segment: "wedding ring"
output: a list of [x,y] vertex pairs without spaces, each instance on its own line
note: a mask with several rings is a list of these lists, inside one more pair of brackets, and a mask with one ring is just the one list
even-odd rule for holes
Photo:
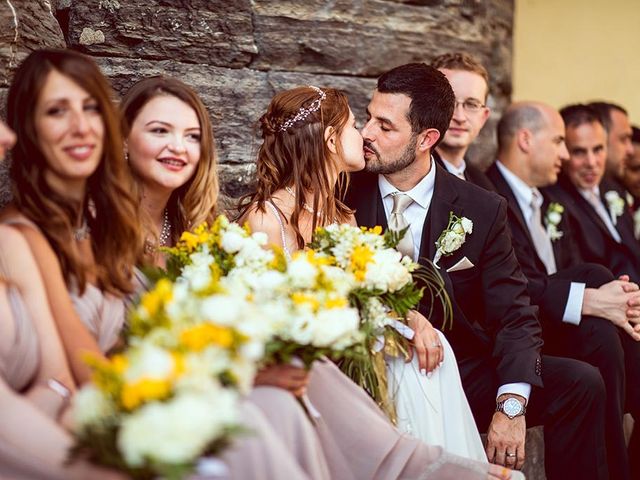
[[441,344],[439,343],[432,343],[432,345],[430,345],[434,348],[440,348],[441,346]]
[[506,453],[506,457],[508,457],[512,458],[517,456],[517,454],[513,453]]

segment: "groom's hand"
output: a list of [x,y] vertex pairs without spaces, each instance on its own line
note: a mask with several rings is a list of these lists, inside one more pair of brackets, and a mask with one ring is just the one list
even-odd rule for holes
[[[509,468],[521,469],[525,460],[525,445],[526,423],[525,416],[523,415],[510,419],[503,412],[495,412],[487,433],[487,443],[486,452],[489,462],[505,466]],[[502,395],[498,400],[503,400]]]

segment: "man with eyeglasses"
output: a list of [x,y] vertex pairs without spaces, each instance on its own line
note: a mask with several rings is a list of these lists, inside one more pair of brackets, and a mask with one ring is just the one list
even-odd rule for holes
[[485,105],[489,91],[489,76],[487,70],[473,57],[465,53],[448,53],[437,57],[432,61],[432,66],[442,72],[448,79],[456,96],[456,102],[453,116],[448,129],[443,139],[436,149],[433,155],[436,161],[446,168],[452,174],[488,190],[494,190],[493,186],[481,170],[465,161],[465,156],[470,146],[474,142],[489,116],[491,110]]

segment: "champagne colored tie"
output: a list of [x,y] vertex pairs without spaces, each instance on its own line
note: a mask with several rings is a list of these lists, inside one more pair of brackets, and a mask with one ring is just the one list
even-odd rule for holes
[[621,243],[621,238],[619,233],[616,229],[606,209],[598,195],[592,190],[587,191],[587,199],[603,222],[611,235],[617,243]]
[[[400,193],[392,193],[393,202],[393,206],[389,221],[389,229],[398,232],[408,227],[409,225],[404,215],[404,211],[414,202],[408,195]],[[405,234],[396,247],[399,252],[414,259],[414,245],[411,230],[407,229]]]
[[547,274],[551,275],[557,272],[557,268],[551,240],[542,224],[540,206],[541,194],[534,190],[533,192],[533,198],[531,202],[532,214],[529,224],[530,233],[537,253],[546,268]]

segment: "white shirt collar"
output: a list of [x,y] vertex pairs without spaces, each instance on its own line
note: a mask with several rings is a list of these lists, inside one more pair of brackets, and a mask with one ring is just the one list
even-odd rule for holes
[[[427,175],[416,185],[411,190],[404,192],[400,192],[406,194],[416,203],[424,209],[428,208],[431,200],[435,183],[436,167],[432,156],[431,161],[431,166]],[[395,187],[381,174],[378,177],[378,184],[381,195],[383,199],[390,195],[400,191]]]
[[512,172],[503,164],[498,159],[496,162],[497,167],[512,190],[525,217],[529,221],[532,211],[531,205],[534,200],[534,192],[536,193],[535,198],[539,208],[543,202],[543,198],[537,188],[528,186],[525,182]]
[[589,189],[584,189],[578,188],[578,190],[582,196],[586,199],[590,199],[591,195],[595,195],[595,198],[600,199],[600,192],[599,185],[595,185],[595,186]]
[[441,156],[444,165],[448,172],[459,177],[465,178],[464,177],[464,173],[466,169],[466,161],[463,159],[462,163],[460,167],[458,167],[448,161]]

